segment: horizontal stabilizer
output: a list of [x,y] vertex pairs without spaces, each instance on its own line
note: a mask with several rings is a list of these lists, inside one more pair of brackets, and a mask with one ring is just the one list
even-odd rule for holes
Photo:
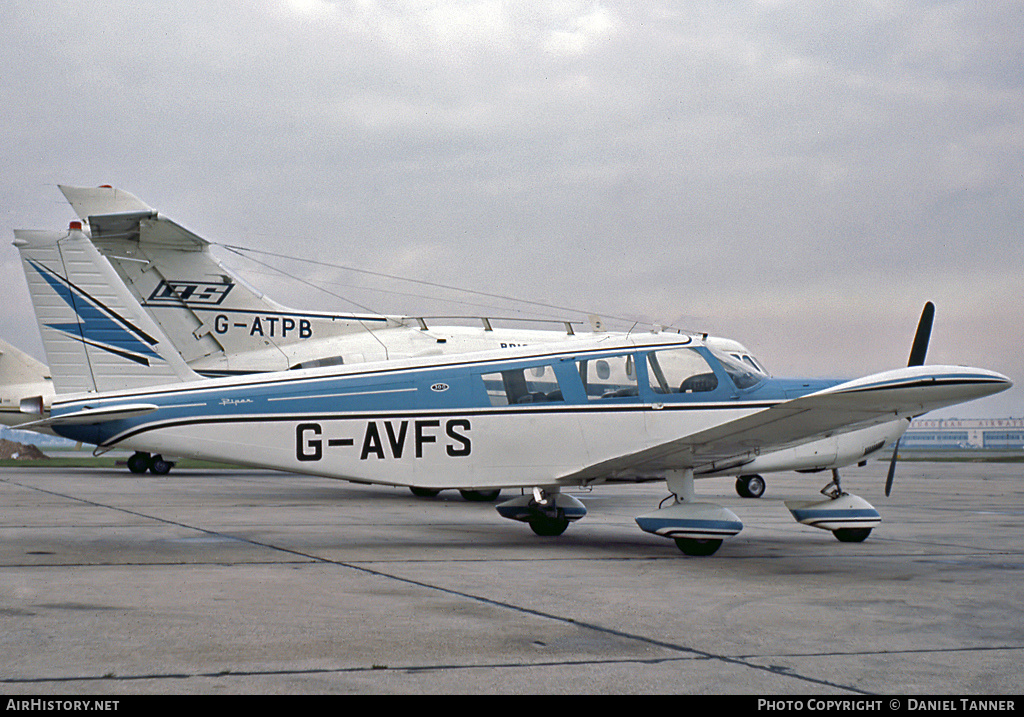
[[27,428],[40,428],[58,425],[90,425],[142,416],[157,410],[159,406],[152,404],[125,404],[94,408],[88,408],[71,413],[58,416],[52,416],[42,420],[17,425],[18,429]]
[[118,214],[100,215],[91,215],[89,219],[92,240],[98,244],[107,241],[116,240],[136,242],[144,247],[182,251],[203,251],[209,246],[209,242],[178,224],[152,211],[143,211]]
[[151,208],[136,197],[128,192],[110,187],[74,187],[59,184],[59,188],[78,216],[83,220],[87,221],[91,215],[119,214],[129,212],[154,212]]

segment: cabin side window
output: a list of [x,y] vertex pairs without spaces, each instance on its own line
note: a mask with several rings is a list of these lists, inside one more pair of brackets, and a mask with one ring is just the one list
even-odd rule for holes
[[718,388],[719,382],[711,367],[702,355],[693,349],[684,348],[655,351],[648,354],[648,371],[650,387],[655,394],[681,393],[685,394],[711,392]]
[[612,356],[593,359],[577,360],[577,366],[588,400],[639,396],[637,374],[634,356],[630,354],[623,356]]
[[520,368],[481,375],[492,406],[502,406],[557,402],[564,400],[552,365],[543,365],[524,369]]

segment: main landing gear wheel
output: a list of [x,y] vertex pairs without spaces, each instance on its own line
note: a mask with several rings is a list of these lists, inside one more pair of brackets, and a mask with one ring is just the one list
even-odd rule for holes
[[557,518],[539,517],[529,521],[529,525],[536,535],[546,537],[552,537],[561,535],[567,528],[570,520]]
[[165,475],[169,473],[173,467],[175,463],[163,459],[162,455],[157,454],[152,456],[148,453],[144,452],[136,452],[126,460],[127,466],[130,471],[135,474],[141,474],[146,472],[147,470],[156,475]]
[[723,541],[719,539],[676,538],[675,542],[678,548],[685,554],[689,556],[709,556],[715,553],[719,548]]
[[499,489],[495,490],[460,490],[461,495],[465,500],[473,502],[494,502],[500,495],[501,491]]
[[766,489],[766,483],[762,476],[754,474],[739,476],[736,481],[736,490],[739,496],[746,498],[760,498],[764,493]]
[[872,528],[841,528],[832,531],[834,535],[840,542],[853,543],[863,542],[871,534]]
[[136,452],[127,459],[127,466],[130,471],[135,474],[141,474],[149,470],[150,462],[150,457],[148,453]]
[[415,487],[410,487],[410,491],[417,497],[424,498],[432,498],[436,497],[440,494],[441,490]]
[[169,473],[174,464],[172,462],[164,460],[161,455],[157,455],[150,458],[149,469],[154,475],[165,475]]

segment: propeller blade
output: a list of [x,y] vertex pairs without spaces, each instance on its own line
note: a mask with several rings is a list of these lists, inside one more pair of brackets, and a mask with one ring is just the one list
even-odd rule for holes
[[934,304],[930,301],[925,304],[919,323],[912,347],[910,356],[908,366],[920,366],[924,364],[930,338],[934,316]]
[[[934,304],[928,300],[924,306],[912,346],[908,366],[919,366],[924,365],[934,318]],[[893,486],[900,439],[896,440],[888,471],[885,487],[885,496],[889,498]]]
[[890,496],[894,480],[899,444],[901,439],[897,439],[894,448],[887,476],[885,487],[885,496],[888,497]]

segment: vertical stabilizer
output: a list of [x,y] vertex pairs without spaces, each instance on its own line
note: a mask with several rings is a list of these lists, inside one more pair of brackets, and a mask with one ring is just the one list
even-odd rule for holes
[[80,217],[88,223],[87,234],[102,256],[107,259],[136,300],[161,329],[189,365],[204,373],[282,370],[305,361],[337,356],[342,351],[332,340],[342,338],[365,341],[376,329],[402,327],[401,318],[372,314],[346,314],[296,310],[274,302],[237,276],[211,253],[208,241],[155,211],[129,193],[109,187],[89,188],[63,186],[59,187]]
[[101,256],[75,222],[67,232],[15,230],[15,243],[21,254],[23,266],[56,390],[59,394],[126,389],[196,378],[156,325],[144,312],[119,279],[108,261]]

